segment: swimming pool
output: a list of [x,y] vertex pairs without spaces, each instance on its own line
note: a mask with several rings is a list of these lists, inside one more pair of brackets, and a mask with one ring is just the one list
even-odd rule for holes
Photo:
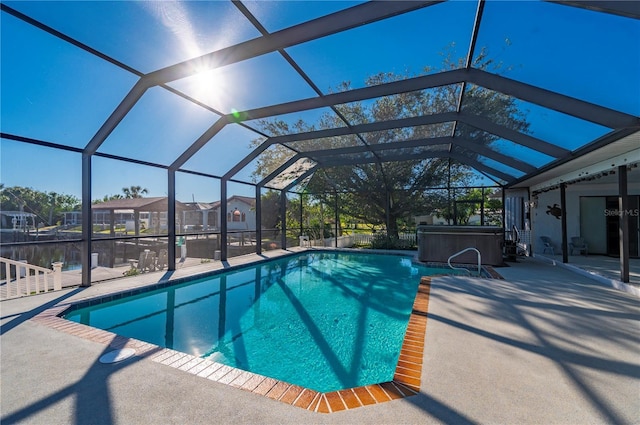
[[67,319],[179,351],[207,358],[228,365],[322,392],[388,381],[392,380],[420,276],[442,274],[445,270],[425,267],[414,263],[407,256],[326,252],[313,252],[291,256],[228,272],[92,306],[76,309],[65,315]]

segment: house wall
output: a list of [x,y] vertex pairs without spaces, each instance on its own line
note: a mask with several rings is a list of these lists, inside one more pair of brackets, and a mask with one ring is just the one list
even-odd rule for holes
[[[603,243],[602,239],[606,224],[605,219],[605,210],[596,211],[592,210],[599,207],[597,202],[583,201],[582,208],[589,208],[588,215],[583,221],[597,223],[599,214],[603,218],[599,224],[594,224],[589,230],[581,229],[581,198],[588,197],[595,197],[618,196],[618,184],[583,184],[569,185],[566,189],[566,211],[562,211],[567,216],[567,236],[568,240],[575,236],[585,237],[589,246],[595,248],[589,252],[596,254],[602,253]],[[560,188],[551,191],[538,194],[534,199],[534,207],[532,211],[532,242],[535,253],[542,253],[543,247],[539,239],[540,236],[548,236],[552,240],[556,254],[561,253],[562,235],[561,220],[546,212],[555,204],[560,205]],[[628,195],[640,195],[640,183],[630,183],[628,189]],[[606,250],[606,241],[604,246]]]
[[[237,207],[237,210],[245,214],[245,221],[228,221],[226,216],[224,219],[227,223],[227,227],[228,231],[238,231],[242,230],[247,231],[255,231],[256,227],[256,216],[255,209],[250,205],[242,201],[235,199],[228,202],[227,212],[232,214]],[[220,215],[220,208],[215,211],[218,216],[219,224],[221,219]]]

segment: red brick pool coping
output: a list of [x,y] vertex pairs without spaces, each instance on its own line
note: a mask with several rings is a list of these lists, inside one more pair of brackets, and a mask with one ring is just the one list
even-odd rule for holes
[[331,392],[322,393],[261,375],[245,371],[205,359],[158,346],[64,319],[58,316],[70,307],[68,303],[47,309],[30,320],[57,330],[105,345],[114,349],[131,348],[135,350],[138,357],[147,357],[156,362],[208,379],[318,413],[329,413],[381,403],[414,395],[420,391],[422,367],[431,277],[422,277],[420,281],[400,353],[394,376],[392,381]]

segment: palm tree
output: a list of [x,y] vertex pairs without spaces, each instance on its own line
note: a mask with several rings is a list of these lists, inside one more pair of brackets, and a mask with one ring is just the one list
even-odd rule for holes
[[129,186],[131,187],[126,187],[122,188],[122,190],[125,196],[125,198],[140,198],[144,197],[141,195],[149,193],[147,189],[140,186]]

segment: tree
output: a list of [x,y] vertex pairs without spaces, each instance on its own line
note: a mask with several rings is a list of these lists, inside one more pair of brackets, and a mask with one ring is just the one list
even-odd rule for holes
[[129,186],[131,187],[126,187],[122,188],[123,194],[124,192],[124,197],[128,199],[135,198],[140,198],[144,197],[142,195],[148,193],[148,189],[144,188],[140,186]]
[[[428,188],[469,185],[473,174],[470,167],[447,158],[431,158],[386,162],[370,159],[365,163],[324,168],[315,172],[306,189],[310,193],[340,192],[340,212],[373,224],[386,226],[388,235],[397,238],[399,227],[408,222],[412,216],[441,211],[447,208],[448,200],[445,194],[429,191]],[[378,122],[455,111],[460,97],[460,84],[377,98],[372,102],[357,102],[335,106],[351,125]],[[525,133],[529,126],[513,98],[475,85],[468,85],[464,95],[463,112],[489,117],[498,124]],[[373,132],[361,135],[368,145],[388,144],[400,141],[451,136],[454,127],[450,122],[431,125],[401,128]],[[316,123],[297,122],[290,126],[282,121],[261,121],[261,130],[273,136],[324,129],[343,127],[345,123],[336,115],[327,113]],[[287,146],[277,145],[262,153],[257,162],[255,177],[265,177],[294,154]],[[356,136],[339,136],[321,139],[291,142],[289,147],[303,151],[362,145],[362,141]],[[474,127],[460,123],[455,128],[455,136],[476,144],[487,146],[499,138]],[[491,60],[484,49],[476,56],[473,67],[499,73],[504,66]],[[412,155],[422,158],[431,151],[446,152],[448,146],[428,145],[412,148],[404,148],[400,153],[406,158]],[[367,79],[366,86],[372,86],[412,77],[406,74],[381,73]],[[442,70],[457,69],[464,66],[464,58],[454,60],[450,53],[445,55]],[[456,152],[472,160],[479,156],[473,151],[456,146]],[[350,89],[350,83],[344,83],[336,89],[342,91]],[[256,147],[262,141],[255,141]],[[427,68],[424,73],[433,71]]]
[[62,220],[64,216],[64,212],[80,210],[81,200],[72,195],[59,194],[55,192],[45,192],[36,190],[32,188],[28,188],[16,186],[5,188],[4,185],[0,188],[0,205],[2,210],[7,211],[21,211],[37,215],[37,221],[51,226]]
[[308,236],[313,239],[329,238],[333,235],[334,227],[328,223],[335,218],[333,209],[331,211],[324,205],[334,205],[334,201],[328,196],[322,195],[322,201],[319,196],[314,198],[303,194],[301,203],[299,199],[292,201],[288,201],[286,218],[287,220],[287,230],[290,235],[299,236],[302,227],[302,234]]
[[127,187],[123,187],[122,190],[124,194],[104,195],[102,199],[96,199],[92,201],[92,204],[96,204],[113,200],[122,199],[142,198],[142,195],[148,193],[148,189],[137,186],[133,186]]
[[102,199],[98,199],[93,201],[92,204],[98,204],[96,203],[106,202],[112,200],[118,199],[122,199],[125,197],[124,196],[120,194],[116,194],[114,195],[105,195]]
[[261,227],[265,229],[280,229],[281,216],[281,212],[280,208],[281,200],[279,191],[270,190],[261,196]]

